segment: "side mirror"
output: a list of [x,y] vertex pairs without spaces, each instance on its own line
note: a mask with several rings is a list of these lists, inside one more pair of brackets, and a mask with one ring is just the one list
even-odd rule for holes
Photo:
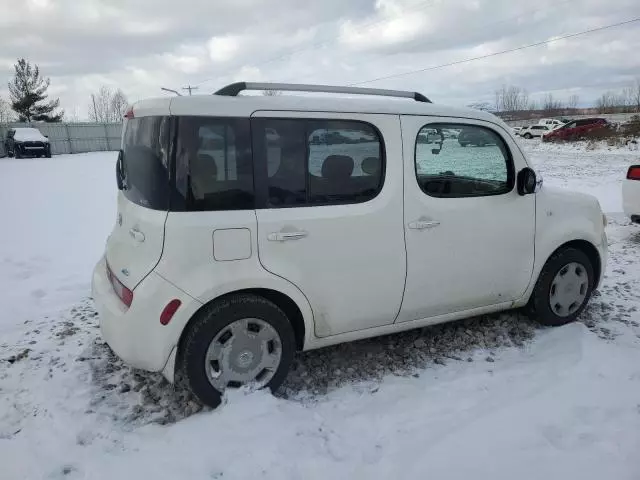
[[517,188],[518,194],[522,196],[525,195],[535,193],[541,183],[539,184],[534,170],[528,167],[527,167],[518,172],[517,178]]

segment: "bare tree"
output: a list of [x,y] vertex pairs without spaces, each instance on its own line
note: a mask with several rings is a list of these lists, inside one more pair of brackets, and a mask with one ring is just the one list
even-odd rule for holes
[[562,102],[554,97],[552,93],[546,93],[542,101],[542,109],[546,114],[553,115],[557,115],[562,108]]
[[112,122],[121,121],[126,113],[128,102],[127,98],[123,91],[118,88],[113,94],[111,100],[111,104]]
[[632,104],[635,110],[635,112],[640,112],[640,77],[637,77],[633,85],[631,92]]
[[0,97],[0,124],[7,123],[11,122],[14,118],[12,111],[11,106],[5,99]]
[[122,121],[128,103],[126,97],[123,92],[119,89],[115,91],[106,86],[102,86],[97,93],[91,95],[91,101],[89,105],[89,119],[94,122],[106,123]]
[[529,96],[526,90],[516,86],[511,86],[503,85],[500,89],[495,91],[495,103],[496,111],[501,112],[512,112],[526,110],[529,104]]
[[603,114],[610,113],[615,113],[616,107],[619,100],[619,96],[615,92],[607,91],[600,96],[596,101],[596,107],[599,113]]
[[579,97],[577,94],[574,94],[570,95],[567,101],[567,108],[572,109],[576,109],[578,105],[579,101]]
[[275,90],[264,90],[262,93],[263,96],[279,96],[283,93],[281,91]]

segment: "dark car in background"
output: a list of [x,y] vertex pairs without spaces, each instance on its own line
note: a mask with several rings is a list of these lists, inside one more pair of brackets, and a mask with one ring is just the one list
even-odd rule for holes
[[579,140],[595,130],[609,128],[610,125],[605,118],[588,118],[584,119],[574,120],[569,122],[563,126],[552,131],[544,135],[542,141]]
[[51,157],[51,151],[49,139],[45,136],[36,128],[13,128],[8,130],[5,142],[5,150],[8,156],[17,158],[28,157]]

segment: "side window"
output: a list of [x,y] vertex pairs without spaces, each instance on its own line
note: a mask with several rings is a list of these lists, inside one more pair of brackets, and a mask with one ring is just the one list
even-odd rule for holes
[[175,178],[178,200],[172,209],[179,210],[208,211],[254,209],[253,174],[249,119],[185,116],[177,119],[177,132]]
[[[503,194],[512,190],[515,176],[510,153],[507,146],[499,135],[491,129],[474,125],[452,124],[430,124],[423,127],[418,134],[416,142],[415,164],[417,180],[422,191],[430,196],[444,198],[471,197]],[[430,129],[438,132],[438,140],[429,144],[420,140]],[[446,133],[452,131],[457,133],[454,136]]]
[[366,123],[355,121],[316,120],[296,119],[256,119],[254,125],[254,139],[256,151],[262,151],[263,155],[257,155],[258,162],[266,163],[267,191],[266,206],[274,208],[294,206],[334,205],[365,202],[375,197],[381,189],[384,179],[382,139],[374,127]]

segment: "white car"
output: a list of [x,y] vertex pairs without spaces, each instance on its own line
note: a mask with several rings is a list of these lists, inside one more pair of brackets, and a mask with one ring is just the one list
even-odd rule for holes
[[516,126],[511,128],[513,134],[517,136],[518,135],[519,135],[522,129],[526,127],[518,126]]
[[544,135],[552,130],[550,126],[544,125],[531,125],[520,130],[518,134],[522,137],[526,139],[530,139],[539,137],[540,139]]
[[544,118],[539,120],[538,125],[543,125],[548,126],[550,130],[553,130],[560,127],[564,125],[565,123],[560,120],[552,118]]
[[623,182],[622,190],[623,198],[623,209],[626,215],[635,223],[640,223],[640,165],[633,165],[628,168],[626,179]]
[[[506,124],[490,113],[441,106],[414,92],[324,86],[238,83],[209,96],[184,96],[140,101],[128,112],[124,127],[122,150],[117,162],[118,214],[104,254],[93,272],[93,292],[103,337],[117,355],[136,368],[160,372],[172,383],[177,371],[201,402],[216,406],[225,390],[245,384],[276,389],[286,376],[295,352],[526,306],[543,325],[562,325],[577,318],[602,278],[608,254],[601,207],[593,196],[544,187]],[[235,96],[246,89],[358,94],[403,97],[405,102],[319,96]],[[469,138],[483,137],[483,146],[462,147],[447,131]],[[443,140],[425,144],[418,139],[435,131]]]

